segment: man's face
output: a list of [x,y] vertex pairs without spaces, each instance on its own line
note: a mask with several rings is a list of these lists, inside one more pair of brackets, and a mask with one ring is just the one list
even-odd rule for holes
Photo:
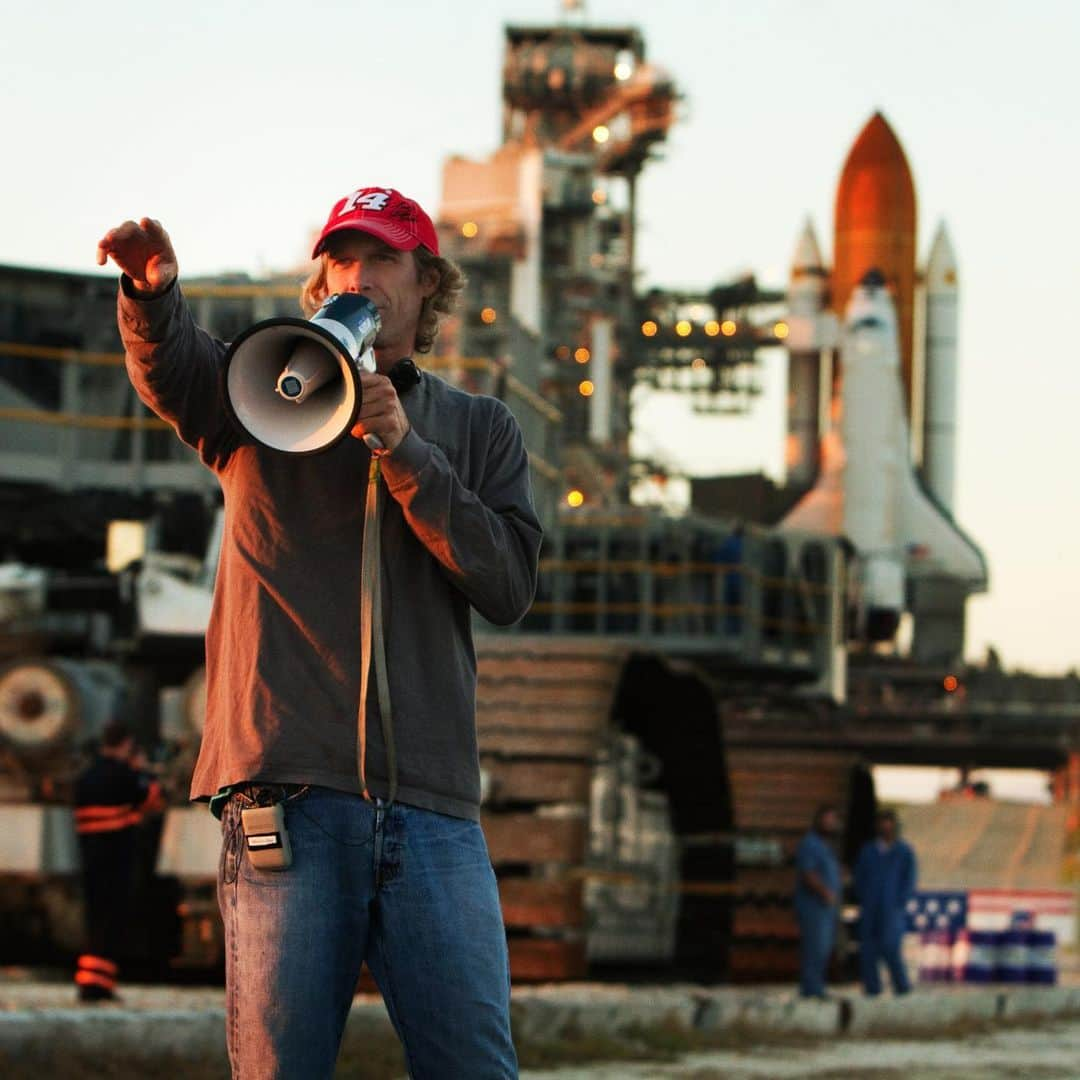
[[832,810],[828,810],[820,815],[818,828],[820,833],[827,836],[835,835],[839,830],[839,817],[836,811]]
[[895,838],[896,832],[895,820],[886,817],[878,820],[877,827],[878,836],[885,843],[892,843]]
[[354,230],[344,230],[327,239],[326,276],[328,295],[339,293],[358,293],[370,299],[379,310],[382,325],[374,346],[381,361],[385,357],[390,364],[413,353],[416,333],[424,299],[434,292],[435,282],[420,280],[413,253],[400,251],[371,235]]

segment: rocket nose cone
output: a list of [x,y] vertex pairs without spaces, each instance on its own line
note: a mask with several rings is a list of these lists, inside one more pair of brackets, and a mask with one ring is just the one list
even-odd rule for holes
[[927,263],[925,274],[928,290],[939,292],[956,289],[958,275],[956,258],[944,223],[941,223],[936,232]]
[[859,283],[861,286],[877,288],[883,287],[887,282],[881,270],[876,267],[873,267],[864,274]]
[[823,271],[823,262],[815,232],[811,220],[807,218],[797,243],[794,257],[792,263],[792,274]]

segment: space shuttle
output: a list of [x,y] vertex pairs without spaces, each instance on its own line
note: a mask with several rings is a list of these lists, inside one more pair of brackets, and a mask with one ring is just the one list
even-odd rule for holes
[[[962,656],[966,597],[986,589],[989,575],[983,553],[954,520],[958,276],[955,257],[943,226],[938,230],[921,281],[915,266],[915,196],[910,170],[900,144],[880,112],[869,121],[848,156],[837,192],[834,267],[827,272],[810,222],[797,243],[788,296],[789,403],[787,460],[789,484],[809,489],[781,522],[781,529],[845,537],[854,549],[852,573],[854,630],[863,641],[882,642],[893,640],[905,611],[914,616],[913,657],[924,662],[953,663]],[[913,454],[912,415],[921,413],[921,464]]]

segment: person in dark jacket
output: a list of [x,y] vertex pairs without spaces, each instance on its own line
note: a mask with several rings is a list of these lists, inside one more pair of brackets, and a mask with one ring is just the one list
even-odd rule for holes
[[823,804],[815,813],[811,828],[799,844],[795,858],[797,875],[794,902],[800,930],[800,994],[806,997],[825,997],[826,976],[835,938],[841,887],[841,873],[839,861],[832,846],[839,827],[839,817],[835,807]]
[[145,814],[160,811],[165,804],[159,781],[142,768],[132,733],[123,722],[116,720],[106,725],[96,757],[76,781],[74,818],[80,849],[82,874],[86,948],[78,960],[75,978],[79,999],[84,1002],[115,1000],[119,959],[129,923],[137,829]]
[[883,959],[895,994],[906,994],[910,989],[910,981],[901,954],[902,941],[906,923],[906,906],[915,890],[917,874],[916,858],[911,847],[899,837],[899,821],[892,810],[878,812],[876,823],[877,837],[863,846],[856,861],[854,884],[860,907],[860,966],[862,983],[867,994],[873,997],[881,993],[879,966]]
[[[373,346],[377,371],[359,375],[362,393],[353,433],[314,455],[287,454],[263,446],[233,422],[226,407],[225,345],[196,326],[182,294],[175,251],[161,224],[148,218],[109,230],[98,247],[99,264],[111,258],[122,271],[118,312],[129,376],[143,401],[168,422],[214,473],[224,493],[225,525],[207,640],[208,711],[191,793],[221,812],[224,840],[218,893],[225,926],[228,1048],[234,1072],[242,1076],[330,1078],[362,964],[376,979],[415,1080],[517,1076],[510,1026],[508,949],[495,877],[480,824],[480,775],[475,713],[477,664],[471,629],[472,611],[501,626],[523,617],[535,593],[541,527],[532,504],[528,458],[519,424],[502,400],[465,393],[415,364],[416,380],[399,387],[392,378],[403,362],[430,350],[441,319],[463,289],[463,274],[440,251],[434,223],[417,202],[388,187],[362,187],[337,200],[314,246],[312,272],[300,295],[309,318],[329,297],[355,292],[376,306],[381,324]],[[382,582],[382,619],[370,616],[368,579]],[[361,632],[361,625],[383,632],[385,665]],[[365,543],[379,530],[382,556],[366,566]],[[383,445],[376,457],[363,440],[372,435]],[[362,688],[369,659],[377,677]]]

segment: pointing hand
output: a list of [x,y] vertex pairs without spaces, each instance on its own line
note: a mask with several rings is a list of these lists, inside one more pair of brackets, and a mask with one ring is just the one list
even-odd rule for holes
[[129,220],[107,232],[97,246],[97,264],[104,266],[109,258],[132,280],[136,292],[158,294],[164,291],[178,275],[178,264],[169,236],[158,221],[144,217],[138,223]]

